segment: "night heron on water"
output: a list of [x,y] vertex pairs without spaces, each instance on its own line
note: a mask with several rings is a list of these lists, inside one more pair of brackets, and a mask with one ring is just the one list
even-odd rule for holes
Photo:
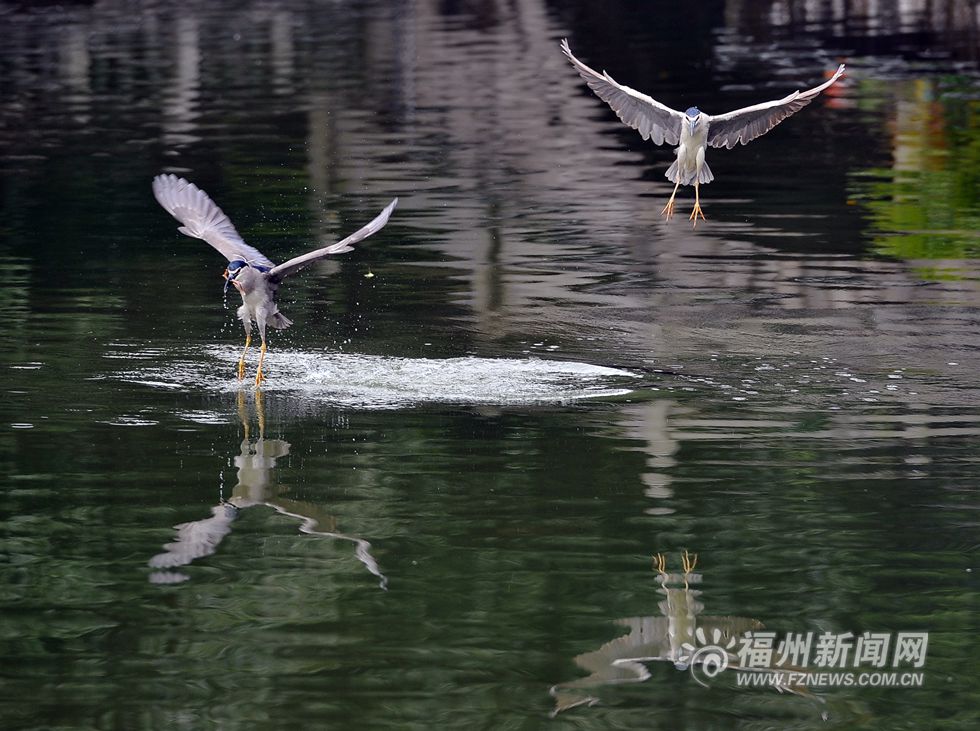
[[827,82],[806,91],[796,91],[783,98],[739,109],[721,115],[707,115],[694,106],[682,112],[669,108],[650,97],[615,81],[605,72],[600,74],[576,58],[570,50],[567,40],[563,40],[561,46],[564,53],[591,89],[614,110],[621,121],[639,131],[643,138],[652,140],[656,144],[676,144],[676,159],[664,175],[676,185],[671,196],[661,213],[668,221],[673,214],[676,192],[680,185],[694,185],[696,198],[690,218],[696,227],[698,214],[704,219],[699,197],[699,185],[711,182],[714,177],[705,160],[706,146],[731,149],[738,143],[746,144],[769,131],[783,120],[801,109],[840,78],[846,68],[842,63]]
[[266,325],[279,329],[286,329],[293,323],[279,311],[276,301],[278,288],[284,278],[325,257],[352,251],[354,244],[378,232],[387,222],[398,201],[397,197],[370,223],[338,243],[306,253],[276,265],[255,248],[246,244],[229,219],[207,194],[192,183],[174,175],[166,174],[154,178],[152,188],[157,201],[182,225],[178,230],[186,235],[204,240],[226,257],[229,262],[224,272],[225,290],[232,284],[242,296],[243,304],[237,312],[246,332],[245,346],[238,364],[238,378],[244,378],[246,353],[251,343],[252,321],[256,322],[261,340],[260,355],[255,384],[260,385],[263,379],[262,367],[266,350]]

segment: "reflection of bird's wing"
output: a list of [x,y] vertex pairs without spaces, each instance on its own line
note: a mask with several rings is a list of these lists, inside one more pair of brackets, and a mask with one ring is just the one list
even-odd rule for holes
[[396,197],[376,218],[356,232],[341,241],[330,246],[315,250],[289,260],[273,268],[269,273],[269,277],[274,281],[279,281],[318,260],[331,255],[343,253],[353,250],[352,245],[380,231],[385,225],[398,202]]
[[164,546],[165,551],[151,558],[148,565],[153,568],[172,568],[189,564],[196,559],[214,554],[223,538],[231,531],[231,525],[238,513],[236,506],[224,503],[212,508],[212,517],[178,525],[176,540]]
[[615,81],[605,72],[600,74],[573,56],[566,38],[561,45],[563,52],[592,90],[614,110],[621,121],[637,130],[644,139],[650,139],[657,144],[675,144],[679,142],[682,125],[685,115],[662,104],[650,97]]
[[702,616],[697,619],[698,628],[711,643],[728,649],[736,643],[731,641],[739,638],[747,632],[762,629],[764,626],[762,622],[751,618],[731,616]]
[[730,149],[740,142],[744,145],[769,131],[782,121],[807,105],[823,91],[838,80],[846,68],[842,63],[832,77],[823,84],[803,92],[797,91],[781,99],[750,106],[715,116],[709,116],[708,145],[718,148],[723,147]]
[[192,183],[170,173],[154,177],[152,188],[157,201],[175,218],[183,224],[179,229],[181,233],[204,240],[216,249],[230,261],[243,259],[249,263],[271,268],[276,265],[256,249],[246,244],[229,219],[205,192]]

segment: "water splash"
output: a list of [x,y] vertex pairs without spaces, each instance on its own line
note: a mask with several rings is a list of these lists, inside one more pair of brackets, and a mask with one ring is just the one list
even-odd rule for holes
[[[294,394],[318,402],[338,406],[382,409],[397,408],[426,403],[445,403],[502,405],[557,404],[587,398],[607,398],[628,394],[639,376],[628,371],[583,363],[533,359],[460,357],[445,359],[405,358],[319,351],[278,349],[266,359],[267,380],[262,391]],[[134,357],[134,367],[110,374],[105,377],[160,389],[234,393],[243,387],[233,373],[240,352],[234,347],[208,346],[192,352],[172,354],[152,364]]]

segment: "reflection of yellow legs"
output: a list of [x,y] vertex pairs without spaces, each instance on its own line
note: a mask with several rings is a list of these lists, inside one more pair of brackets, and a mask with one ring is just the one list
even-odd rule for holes
[[[244,441],[250,442],[250,415],[248,411],[245,393],[243,390],[238,390],[237,399],[238,414],[244,430]],[[265,424],[264,397],[263,391],[259,390],[255,392],[255,407],[259,430],[258,439],[264,439]]]
[[667,221],[669,221],[674,211],[674,201],[680,182],[678,181],[675,185],[671,196],[661,213]]
[[699,202],[699,182],[695,181],[695,187],[696,201],[689,220],[694,220],[694,228],[696,228],[697,220],[699,214],[702,220],[706,220]]
[[249,422],[246,407],[245,395],[243,390],[239,390],[237,396],[237,400],[238,414],[244,430],[244,440],[249,442]]
[[[682,564],[685,588],[688,588],[688,577],[693,572],[697,565],[698,559],[698,554],[690,554],[686,548],[682,557]],[[658,553],[653,556],[653,568],[657,571],[660,576],[662,581],[665,582],[669,579],[669,575],[666,570],[666,558],[663,553]]]
[[262,391],[258,390],[255,393],[255,401],[257,417],[259,429],[259,438],[264,440],[265,424],[264,399],[264,395]]
[[696,567],[698,559],[698,554],[694,554],[692,559],[686,548],[682,560],[682,564],[684,579],[685,589],[687,589],[689,576]]
[[682,564],[684,573],[689,574],[693,572],[696,567],[698,559],[698,554],[693,554],[693,558],[685,548],[684,556],[682,558]]
[[245,356],[251,343],[251,334],[247,334],[245,345],[238,364],[238,376],[239,380],[243,380],[245,373]]
[[264,359],[266,352],[266,344],[264,340],[263,341],[260,348],[260,355],[256,377],[255,383],[256,387],[260,386],[264,378],[262,371],[262,367]]

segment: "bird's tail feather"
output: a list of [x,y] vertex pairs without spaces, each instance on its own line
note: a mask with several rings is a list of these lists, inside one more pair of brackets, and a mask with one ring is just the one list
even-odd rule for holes
[[696,178],[698,183],[703,184],[709,183],[715,178],[706,161],[703,163],[699,174],[683,174],[680,172],[677,159],[665,172],[665,177],[672,182],[679,183],[683,185],[693,185]]
[[703,184],[710,183],[714,178],[714,177],[707,163],[708,162],[703,162],[700,173],[698,179],[698,183]]
[[273,317],[269,320],[269,324],[276,329],[286,329],[294,323],[282,314],[283,313],[277,311]]

